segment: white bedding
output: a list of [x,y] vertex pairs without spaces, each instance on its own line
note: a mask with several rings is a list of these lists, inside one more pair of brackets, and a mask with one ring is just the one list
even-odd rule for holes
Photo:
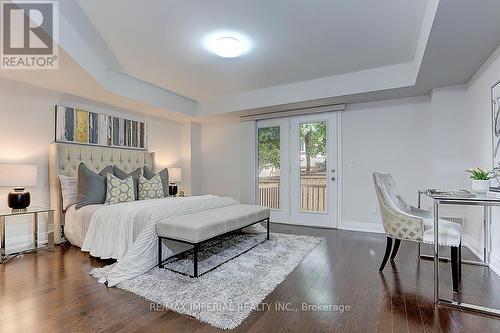
[[[93,270],[92,275],[102,283],[107,282],[107,286],[114,286],[122,281],[138,276],[148,271],[157,264],[158,250],[158,241],[156,231],[156,224],[163,219],[171,216],[188,214],[214,208],[223,207],[238,204],[236,200],[229,198],[207,195],[182,198],[174,197],[101,206],[93,213],[84,242],[82,246],[82,251],[90,252],[92,256],[117,259],[117,263],[112,266]],[[183,250],[187,247],[177,243],[167,243],[168,248],[164,247],[164,259]]]
[[64,232],[65,237],[70,243],[79,247],[82,247],[86,233],[90,224],[91,219],[93,215],[102,205],[93,205],[85,206],[76,211],[74,204],[68,207],[65,213],[65,217]]

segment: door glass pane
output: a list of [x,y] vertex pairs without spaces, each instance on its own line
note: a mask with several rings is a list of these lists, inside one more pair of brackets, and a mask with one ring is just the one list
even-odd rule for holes
[[274,127],[258,128],[258,166],[259,170],[258,177],[258,186],[259,192],[258,196],[260,205],[266,206],[273,209],[280,209],[280,164],[281,160],[280,127],[275,125]]
[[326,202],[327,204],[326,178],[327,152],[327,124],[325,120],[320,122],[312,122],[300,124],[300,179],[301,205],[300,210],[304,212],[327,212]]

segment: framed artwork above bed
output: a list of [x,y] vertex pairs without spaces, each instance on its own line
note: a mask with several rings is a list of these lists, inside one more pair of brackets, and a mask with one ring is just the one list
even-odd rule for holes
[[147,150],[147,124],[142,121],[133,120],[107,115],[97,113],[75,108],[68,107],[60,105],[55,105],[55,142],[61,142],[121,148]]

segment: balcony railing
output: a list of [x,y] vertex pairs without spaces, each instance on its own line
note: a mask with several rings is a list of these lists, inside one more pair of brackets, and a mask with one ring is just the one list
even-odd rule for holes
[[[327,199],[325,176],[323,175],[315,175],[311,176],[301,176],[301,189],[300,198],[301,206],[299,210],[309,212],[322,212],[326,211],[326,197]],[[272,209],[280,209],[280,181],[279,177],[261,177],[259,180],[259,201],[261,205],[266,206]]]

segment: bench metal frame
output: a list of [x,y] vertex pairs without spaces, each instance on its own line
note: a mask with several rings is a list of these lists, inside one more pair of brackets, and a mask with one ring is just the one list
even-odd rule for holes
[[[196,243],[190,242],[169,237],[158,236],[158,267],[167,269],[174,272],[193,278],[201,276],[211,271],[232,260],[249,251],[259,245],[270,239],[270,220],[271,219],[267,218],[262,220],[256,221],[237,229],[218,235]],[[243,229],[261,222],[267,222],[267,234],[265,239],[235,256],[213,267],[206,271],[201,274],[198,274],[198,252],[201,245],[209,241],[213,240],[217,238],[223,237],[233,233],[241,231]],[[186,273],[174,270],[164,266],[171,257],[164,260],[162,258],[162,240],[167,240],[174,241],[194,246],[193,248],[182,252],[173,257],[180,257],[180,258],[170,262],[174,262],[181,259],[183,254],[185,254],[193,249],[193,265],[194,269],[193,271],[193,275]]]

